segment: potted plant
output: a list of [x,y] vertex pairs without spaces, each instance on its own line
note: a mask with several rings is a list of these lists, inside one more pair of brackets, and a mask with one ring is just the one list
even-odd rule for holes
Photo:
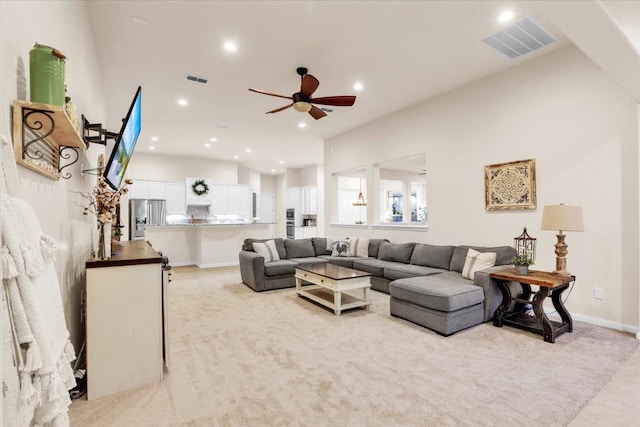
[[512,264],[515,264],[516,274],[521,275],[528,275],[528,271],[529,265],[533,265],[534,263],[533,259],[527,254],[522,253],[515,256],[512,260]]

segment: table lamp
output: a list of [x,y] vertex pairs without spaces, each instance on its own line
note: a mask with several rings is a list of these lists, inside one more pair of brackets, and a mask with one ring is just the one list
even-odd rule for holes
[[565,276],[570,276],[566,269],[566,256],[568,252],[563,231],[584,231],[582,206],[570,206],[562,204],[556,205],[544,206],[541,227],[542,230],[558,230],[557,238],[557,242],[555,246],[556,262],[556,269],[553,273]]

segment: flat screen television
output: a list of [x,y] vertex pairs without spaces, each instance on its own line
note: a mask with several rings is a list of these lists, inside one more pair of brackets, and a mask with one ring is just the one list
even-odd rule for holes
[[103,173],[104,178],[108,185],[115,190],[119,190],[124,180],[125,173],[141,130],[141,87],[139,86],[124,120],[108,162]]

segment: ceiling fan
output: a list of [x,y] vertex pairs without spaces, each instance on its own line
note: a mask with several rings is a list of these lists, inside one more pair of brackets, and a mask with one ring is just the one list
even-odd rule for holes
[[307,112],[316,120],[321,118],[327,115],[324,111],[312,104],[336,106],[352,106],[356,100],[356,96],[334,96],[315,98],[311,97],[319,85],[319,81],[313,76],[308,74],[308,69],[304,67],[299,67],[296,71],[301,77],[301,86],[300,91],[295,93],[291,96],[280,95],[250,88],[249,91],[262,94],[283,98],[291,100],[291,104],[267,112],[267,114],[279,112],[291,107],[300,112]]

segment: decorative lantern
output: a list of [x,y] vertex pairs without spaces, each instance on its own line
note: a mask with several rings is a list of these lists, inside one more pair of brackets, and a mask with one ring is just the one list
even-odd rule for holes
[[533,260],[535,260],[536,246],[536,238],[533,238],[529,235],[528,235],[526,227],[524,227],[523,233],[517,237],[514,238],[514,246],[518,255],[523,254],[527,255]]

